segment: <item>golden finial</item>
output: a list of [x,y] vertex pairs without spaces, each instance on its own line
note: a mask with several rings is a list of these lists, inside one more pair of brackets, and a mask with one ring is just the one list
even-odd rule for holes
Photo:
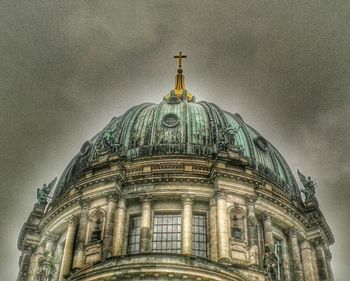
[[183,58],[187,58],[187,55],[182,55],[182,52],[179,52],[179,55],[175,55],[174,58],[176,58],[180,61],[178,63],[179,69],[178,67],[177,74],[175,80],[175,85],[174,89],[177,90],[184,90],[185,88],[184,77],[182,67],[182,60]]
[[178,59],[178,65],[177,74],[175,78],[175,83],[174,90],[170,91],[164,98],[166,101],[171,102],[175,102],[181,100],[190,102],[194,102],[195,101],[195,97],[185,89],[185,84],[182,66],[183,61],[181,60],[188,57],[186,56],[188,55],[183,55],[180,51],[179,54],[174,56],[175,59]]
[[179,55],[175,55],[174,58],[178,58],[179,60],[179,67],[181,70],[182,66],[182,58],[187,58],[187,55],[182,55],[182,53],[180,50]]

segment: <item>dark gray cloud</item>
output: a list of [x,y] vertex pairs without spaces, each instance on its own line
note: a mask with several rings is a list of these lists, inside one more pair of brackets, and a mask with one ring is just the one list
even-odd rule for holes
[[20,228],[30,211],[35,200],[35,188],[59,174],[77,151],[82,143],[103,127],[114,116],[120,114],[133,105],[146,101],[158,102],[172,86],[176,65],[171,56],[182,49],[189,57],[185,63],[186,85],[201,100],[209,100],[228,110],[241,113],[246,121],[258,130],[278,147],[293,169],[297,167],[316,178],[319,184],[318,196],[325,215],[334,232],[337,241],[333,248],[335,276],[337,281],[345,281],[350,273],[347,264],[347,255],[350,251],[349,239],[350,165],[350,94],[350,60],[348,48],[350,41],[350,3],[346,1],[314,1],[180,1],[0,1],[0,120],[1,232],[1,250],[0,269],[2,280],[14,280],[17,270],[16,238]]

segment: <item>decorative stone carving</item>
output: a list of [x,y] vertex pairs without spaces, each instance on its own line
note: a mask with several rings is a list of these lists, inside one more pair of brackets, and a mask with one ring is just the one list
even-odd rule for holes
[[305,188],[300,191],[305,194],[305,202],[313,200],[315,198],[316,186],[317,185],[315,181],[313,181],[309,175],[307,178],[298,170],[297,169],[297,173],[299,177],[299,178]]
[[117,202],[120,196],[117,192],[113,191],[111,192],[110,192],[106,194],[107,202],[114,201],[112,202]]
[[38,265],[37,280],[40,281],[49,281],[53,280],[54,275],[55,277],[56,270],[55,263],[54,265],[53,258],[48,254],[50,253],[45,252],[43,257],[39,260]]
[[268,245],[265,245],[264,248],[264,256],[263,260],[264,264],[264,268],[269,279],[269,280],[273,281],[277,280],[277,272],[278,262],[278,258],[274,252],[272,246]]
[[48,202],[47,203],[47,199],[57,180],[57,177],[55,177],[48,185],[44,184],[43,185],[42,187],[37,189],[37,199],[39,204],[43,206],[46,206]]
[[185,195],[181,195],[181,200],[183,205],[190,204],[192,205],[194,200],[194,196],[189,194],[183,194]]

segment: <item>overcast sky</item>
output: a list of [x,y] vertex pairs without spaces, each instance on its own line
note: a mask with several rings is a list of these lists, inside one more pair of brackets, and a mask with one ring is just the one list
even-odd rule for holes
[[172,88],[177,64],[172,57],[180,50],[189,56],[183,64],[187,88],[201,100],[214,102],[226,110],[240,113],[246,122],[254,127],[280,150],[294,171],[298,168],[318,182],[317,194],[321,208],[335,236],[336,244],[332,246],[334,272],[336,281],[348,281],[350,244],[350,147],[350,1],[261,1],[115,1],[2,1],[0,3],[0,190],[0,250],[0,280],[15,280],[18,270],[18,256],[16,242],[19,231],[33,207],[37,187],[59,175],[84,142],[105,126],[113,116],[118,116],[132,106],[146,101],[157,102]]

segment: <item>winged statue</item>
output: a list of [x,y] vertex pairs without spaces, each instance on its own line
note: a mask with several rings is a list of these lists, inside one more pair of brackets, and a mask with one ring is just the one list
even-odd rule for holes
[[43,185],[41,188],[37,188],[37,199],[39,204],[44,206],[48,204],[47,199],[57,180],[57,177],[55,177],[48,185],[44,184]]
[[312,180],[310,176],[307,177],[304,175],[298,170],[297,171],[298,176],[304,187],[301,191],[305,195],[306,199],[307,200],[312,199],[315,195],[316,186],[316,182]]

